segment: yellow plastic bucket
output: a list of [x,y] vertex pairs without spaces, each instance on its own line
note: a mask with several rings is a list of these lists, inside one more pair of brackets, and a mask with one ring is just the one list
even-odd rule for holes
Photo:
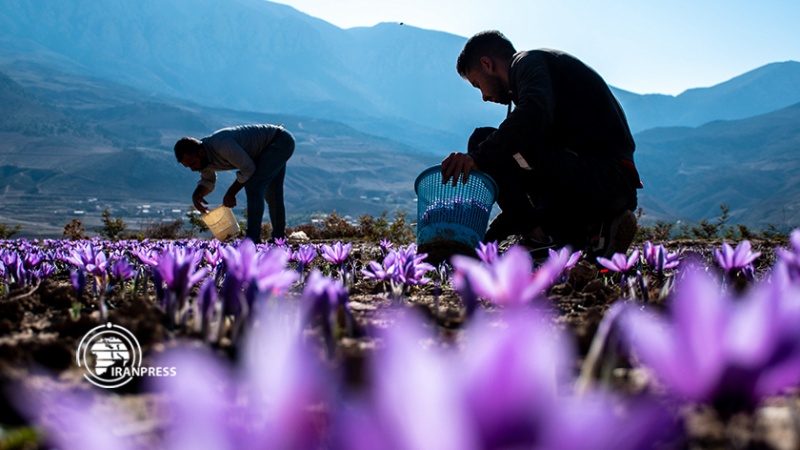
[[232,209],[224,206],[220,206],[201,216],[202,219],[208,227],[216,239],[222,241],[230,237],[235,236],[239,233],[240,228]]

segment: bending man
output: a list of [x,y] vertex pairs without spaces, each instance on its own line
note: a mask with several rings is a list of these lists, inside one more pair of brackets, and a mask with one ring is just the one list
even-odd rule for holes
[[261,227],[265,200],[268,206],[273,239],[285,236],[286,218],[284,199],[284,182],[287,161],[293,153],[295,145],[294,137],[281,126],[266,124],[257,124],[225,128],[199,140],[191,137],[182,137],[174,146],[175,156],[182,165],[200,173],[200,179],[191,199],[196,209],[202,213],[207,213],[205,197],[215,189],[217,171],[237,170],[235,179],[223,197],[223,205],[231,208],[236,206],[236,194],[244,188],[247,199],[247,225],[246,236],[257,244],[261,242]]

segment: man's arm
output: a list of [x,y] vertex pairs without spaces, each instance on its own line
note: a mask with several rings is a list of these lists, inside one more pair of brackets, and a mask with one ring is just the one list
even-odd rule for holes
[[244,184],[239,182],[238,180],[234,180],[234,181],[227,191],[223,199],[223,205],[229,208],[235,207],[237,203],[236,198],[237,193],[244,187]]
[[192,195],[192,201],[196,209],[203,214],[208,213],[208,209],[204,205],[208,204],[204,197],[209,194],[212,190],[199,183]]

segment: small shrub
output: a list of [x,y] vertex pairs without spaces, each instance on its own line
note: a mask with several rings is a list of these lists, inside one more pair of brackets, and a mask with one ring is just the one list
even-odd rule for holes
[[184,223],[182,219],[176,219],[171,222],[161,222],[151,223],[144,226],[141,231],[142,238],[157,239],[179,239],[185,236],[183,228]]
[[65,225],[62,235],[64,239],[73,240],[81,240],[88,239],[85,228],[81,221],[77,218],[73,218],[70,222]]
[[10,239],[14,235],[18,233],[22,229],[20,224],[13,226],[5,224],[0,224],[0,239]]
[[361,234],[359,228],[351,224],[344,218],[340,216],[334,211],[327,216],[320,226],[320,231],[322,239],[335,239],[360,238]]
[[189,229],[185,231],[186,237],[191,238],[195,238],[201,233],[209,231],[209,229],[206,225],[197,211],[193,206],[187,208],[185,216],[187,220],[189,225]]
[[384,211],[377,219],[368,214],[366,214],[358,218],[358,226],[364,238],[370,241],[378,242],[382,239],[387,239],[399,244],[405,244],[415,240],[416,234],[407,219],[407,211],[395,211],[394,219],[390,222],[388,219],[388,211]]
[[122,234],[127,227],[122,218],[112,218],[111,213],[108,208],[105,208],[102,213],[102,220],[103,226],[96,230],[100,236],[109,240],[114,241],[119,240],[122,236]]

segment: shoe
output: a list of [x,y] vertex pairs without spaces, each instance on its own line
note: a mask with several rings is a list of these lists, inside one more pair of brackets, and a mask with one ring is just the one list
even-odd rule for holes
[[626,254],[632,243],[635,237],[638,227],[636,218],[633,212],[629,210],[626,210],[621,213],[610,220],[602,223],[590,234],[590,244],[587,252],[590,259],[595,259],[598,257],[610,258],[616,253]]

